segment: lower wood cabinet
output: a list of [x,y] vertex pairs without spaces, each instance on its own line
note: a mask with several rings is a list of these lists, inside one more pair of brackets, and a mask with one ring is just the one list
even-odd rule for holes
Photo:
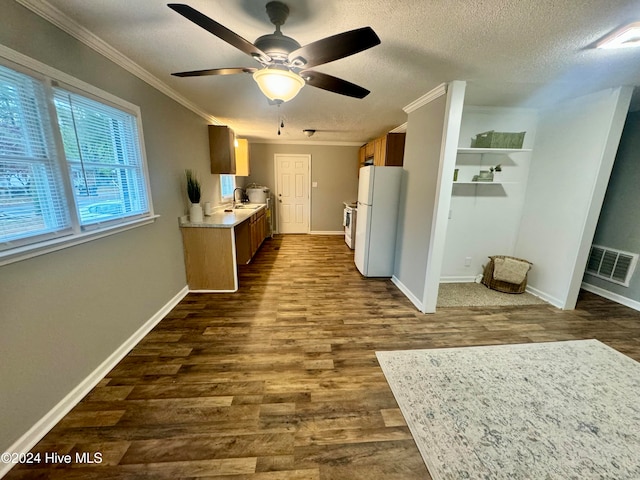
[[251,260],[263,242],[267,235],[267,229],[266,210],[263,209],[254,214],[246,221],[235,227],[236,253],[238,264],[246,264]]
[[238,290],[237,265],[249,263],[269,233],[267,222],[266,210],[263,208],[237,225],[226,227],[211,227],[187,226],[181,227],[183,240],[185,263],[188,287],[192,290],[230,292]]
[[181,229],[183,240],[186,273],[188,286],[192,290],[235,291],[237,287],[236,265],[233,253],[233,228],[213,228],[189,227]]

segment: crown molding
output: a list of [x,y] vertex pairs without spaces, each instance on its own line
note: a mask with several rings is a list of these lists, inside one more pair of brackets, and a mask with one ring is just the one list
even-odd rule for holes
[[429,103],[443,95],[447,92],[447,83],[442,83],[427,93],[406,106],[403,109],[407,114],[412,112],[425,105]]
[[253,139],[249,136],[249,140],[251,144],[267,144],[290,145],[324,146],[359,147],[363,145],[367,141],[359,142],[335,141],[336,142],[326,141],[316,141],[294,140],[279,140],[259,139],[257,138]]
[[209,122],[216,125],[223,125],[225,124],[200,108],[189,100],[167,85],[155,76],[81,25],[73,20],[44,0],[17,0],[15,1],[75,38],[92,49],[139,78]]
[[407,129],[408,123],[409,122],[406,122],[402,124],[389,131],[389,133],[405,133]]

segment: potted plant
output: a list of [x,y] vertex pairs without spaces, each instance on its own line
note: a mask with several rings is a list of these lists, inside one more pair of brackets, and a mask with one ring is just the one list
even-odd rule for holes
[[187,193],[191,203],[190,212],[190,222],[195,223],[201,223],[203,220],[203,212],[200,204],[201,194],[201,185],[195,173],[191,169],[186,169],[185,172],[187,184]]

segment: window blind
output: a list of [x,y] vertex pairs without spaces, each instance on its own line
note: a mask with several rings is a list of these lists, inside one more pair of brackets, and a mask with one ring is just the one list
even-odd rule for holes
[[0,65],[0,251],[72,232],[53,133],[47,106],[45,88],[42,81]]
[[54,88],[54,101],[78,216],[81,225],[85,228],[90,226],[128,217],[134,217],[149,213],[149,206],[143,160],[140,151],[136,117],[124,111],[61,88]]
[[15,64],[0,57],[0,265],[98,238],[146,223],[154,218],[144,151],[139,108],[98,89],[69,77],[57,78],[57,72],[33,60],[27,65]]

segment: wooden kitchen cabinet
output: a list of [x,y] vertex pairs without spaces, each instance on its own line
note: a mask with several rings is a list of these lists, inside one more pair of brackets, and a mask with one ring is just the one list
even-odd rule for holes
[[210,153],[211,174],[236,174],[236,158],[235,135],[232,129],[226,126],[212,125],[208,125]]
[[406,133],[389,133],[380,139],[379,147],[378,152],[379,150],[380,159],[374,158],[374,164],[382,166],[403,166],[403,163],[405,139]]
[[235,148],[235,164],[236,176],[250,176],[250,149],[249,144],[247,139],[236,139],[237,145]]
[[374,143],[372,142],[370,142],[365,145],[365,157],[368,158],[373,156],[374,154]]
[[366,156],[366,152],[365,145],[364,145],[359,148],[358,162],[358,171],[359,173],[359,169],[365,166]]
[[254,214],[244,222],[236,226],[236,254],[238,264],[244,264],[249,263],[261,245],[264,240],[268,235],[267,227],[266,210],[263,209]]
[[251,250],[251,257],[253,257],[261,245],[264,240],[266,236],[266,210],[263,209],[259,212],[253,215],[250,220],[249,226],[249,230]]
[[406,133],[388,133],[367,143],[360,148],[358,162],[358,169],[365,166],[365,162],[372,159],[375,166],[402,166],[403,162],[405,138]]
[[385,135],[374,140],[374,166],[384,166],[386,159],[386,152],[387,136]]
[[[191,290],[212,291],[236,291],[238,287],[237,265],[249,263],[268,234],[266,209],[262,206],[259,211],[251,214],[247,211],[240,214],[232,214],[230,219],[225,213],[215,213],[200,224],[181,223],[186,271],[188,285]],[[241,215],[240,219],[235,215]]]
[[191,290],[233,291],[237,290],[236,277],[236,267],[233,256],[233,228],[181,228],[183,241],[185,264],[188,285]]

